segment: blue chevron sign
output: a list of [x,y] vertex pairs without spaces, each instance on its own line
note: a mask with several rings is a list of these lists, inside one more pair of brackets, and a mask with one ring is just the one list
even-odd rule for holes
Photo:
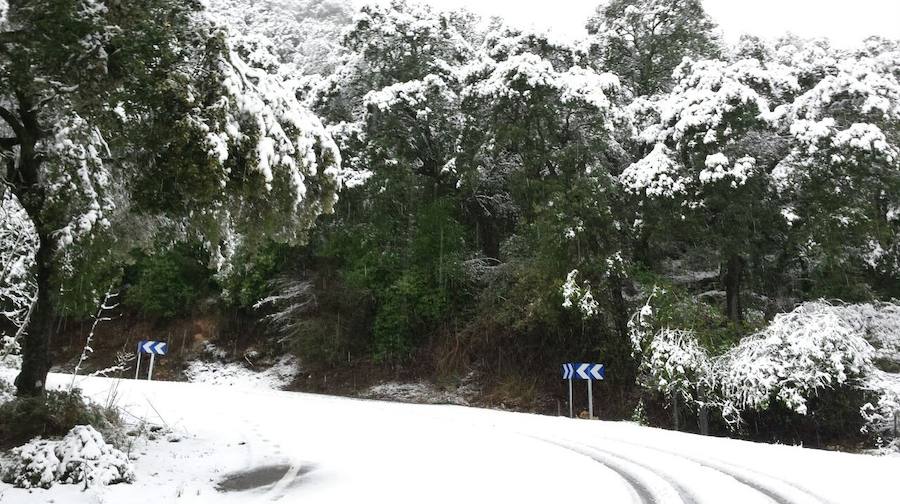
[[570,380],[572,379],[591,380],[603,380],[605,377],[605,367],[603,364],[583,363],[567,363],[562,365],[562,378]]
[[167,343],[147,340],[143,340],[139,342],[138,348],[140,352],[153,355],[167,355]]

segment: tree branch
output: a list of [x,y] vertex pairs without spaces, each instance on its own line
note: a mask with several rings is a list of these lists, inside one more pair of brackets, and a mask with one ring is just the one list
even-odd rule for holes
[[24,126],[19,120],[14,113],[2,106],[0,106],[0,116],[11,128],[15,134],[20,139],[25,136]]

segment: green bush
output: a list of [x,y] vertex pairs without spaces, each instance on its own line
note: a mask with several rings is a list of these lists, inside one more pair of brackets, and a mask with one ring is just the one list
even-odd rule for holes
[[288,258],[296,254],[296,249],[288,245],[274,242],[269,242],[251,251],[243,251],[234,262],[232,272],[223,280],[224,296],[229,303],[237,307],[251,310],[256,303],[270,294],[272,280],[284,272]]
[[746,320],[740,324],[733,323],[725,316],[721,307],[700,300],[685,288],[677,286],[663,277],[644,270],[634,270],[630,275],[643,292],[650,293],[656,287],[654,298],[652,302],[658,329],[668,327],[694,331],[699,343],[707,350],[714,354],[720,353],[730,348],[743,337],[754,332],[765,324],[764,320]]
[[125,299],[127,304],[146,314],[166,318],[170,318],[188,313],[202,297],[209,294],[212,289],[211,282],[212,274],[207,266],[208,254],[197,244],[179,243],[167,251],[152,255],[136,253],[137,259],[134,265],[126,271],[126,283],[130,283]]
[[18,397],[0,405],[0,448],[20,444],[38,436],[45,437],[64,435],[76,425],[92,425],[108,439],[115,439],[116,426],[120,421],[113,410],[103,408],[84,399],[77,389],[71,392],[57,391],[48,391],[43,397]]

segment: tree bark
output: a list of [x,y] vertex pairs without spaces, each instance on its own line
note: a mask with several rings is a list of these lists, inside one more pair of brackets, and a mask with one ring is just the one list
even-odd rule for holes
[[680,431],[680,416],[679,407],[678,392],[676,391],[672,397],[672,404],[673,426],[675,431]]
[[737,323],[741,322],[743,318],[741,299],[740,293],[744,262],[739,255],[734,254],[729,256],[724,276],[724,281],[726,293],[726,315],[732,322]]
[[44,393],[46,386],[46,377],[50,369],[49,342],[54,323],[54,310],[50,297],[50,285],[53,268],[53,256],[56,249],[56,241],[53,237],[54,226],[45,220],[46,192],[40,175],[41,159],[37,147],[41,132],[36,111],[29,100],[22,94],[16,93],[19,103],[17,113],[0,106],[0,116],[15,133],[18,150],[18,162],[7,165],[7,180],[23,208],[34,225],[39,238],[39,244],[35,259],[37,298],[23,338],[22,353],[22,368],[15,380],[18,396],[38,396]]
[[698,396],[703,405],[699,407],[698,416],[698,421],[700,433],[702,435],[709,435],[708,418],[708,407],[706,404],[706,391],[704,385],[701,383],[698,387]]
[[49,294],[50,277],[52,270],[53,241],[49,236],[40,236],[40,244],[36,256],[36,272],[37,300],[27,330],[24,334],[22,352],[22,368],[15,381],[18,396],[38,396],[44,393],[46,385],[46,378],[50,368],[49,344],[55,317]]

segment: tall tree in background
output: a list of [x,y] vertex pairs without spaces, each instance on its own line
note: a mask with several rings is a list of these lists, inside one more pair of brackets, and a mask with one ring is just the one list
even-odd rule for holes
[[716,26],[703,9],[701,0],[611,0],[598,8],[596,15],[588,20],[589,48],[599,67],[606,71],[614,72],[622,78],[624,84],[637,96],[650,95],[667,89],[672,83],[672,72],[682,61],[684,57],[700,58],[716,56],[719,52],[719,43],[715,34]]
[[199,2],[175,0],[106,3],[94,0],[12,1],[0,24],[0,148],[6,168],[3,179],[33,224],[38,240],[35,263],[37,298],[23,346],[23,365],[16,382],[19,395],[40,395],[50,366],[48,344],[57,308],[75,276],[89,284],[83,264],[100,264],[112,268],[107,253],[113,245],[127,244],[129,233],[117,228],[130,215],[156,216],[204,234],[212,251],[225,258],[241,245],[241,238],[258,233],[283,241],[302,239],[313,218],[332,207],[339,184],[337,149],[316,118],[302,108],[294,96],[270,70],[246,63],[231,47],[224,32],[206,19]]
[[[652,103],[659,119],[645,128],[640,135],[643,140],[655,144],[651,152],[625,170],[620,179],[626,190],[641,199],[641,218],[652,222],[661,219],[669,225],[686,221],[694,227],[693,236],[682,235],[682,240],[704,244],[718,253],[722,272],[721,282],[726,294],[726,313],[732,321],[739,322],[743,315],[741,296],[747,261],[751,257],[765,257],[771,236],[784,223],[773,200],[770,174],[786,153],[787,145],[775,128],[780,113],[772,111],[779,105],[784,105],[798,89],[796,80],[786,67],[775,63],[764,64],[754,60],[742,60],[731,63],[715,60],[694,61],[686,60],[674,75],[677,80],[674,90]],[[666,213],[663,204],[675,200],[674,212]]]
[[885,286],[900,273],[900,156],[900,55],[894,44],[879,44],[873,39],[868,50],[860,54],[842,56],[835,63],[834,71],[822,78],[792,103],[787,118],[791,150],[775,172],[775,182],[791,204],[787,210],[792,225],[797,257],[809,274],[811,295],[840,297],[846,299],[869,299],[874,295],[871,279]]
[[399,362],[406,360],[414,348],[441,327],[452,313],[464,291],[459,286],[458,264],[466,249],[458,201],[456,156],[463,122],[460,112],[460,69],[474,51],[464,34],[469,27],[467,18],[435,11],[423,4],[394,1],[389,4],[363,6],[343,40],[348,55],[336,72],[312,88],[308,99],[327,122],[342,147],[345,172],[352,188],[345,192],[338,216],[321,229],[323,246],[316,252],[340,258],[343,278],[355,287],[372,293],[374,308],[373,332],[375,357],[382,361]]

